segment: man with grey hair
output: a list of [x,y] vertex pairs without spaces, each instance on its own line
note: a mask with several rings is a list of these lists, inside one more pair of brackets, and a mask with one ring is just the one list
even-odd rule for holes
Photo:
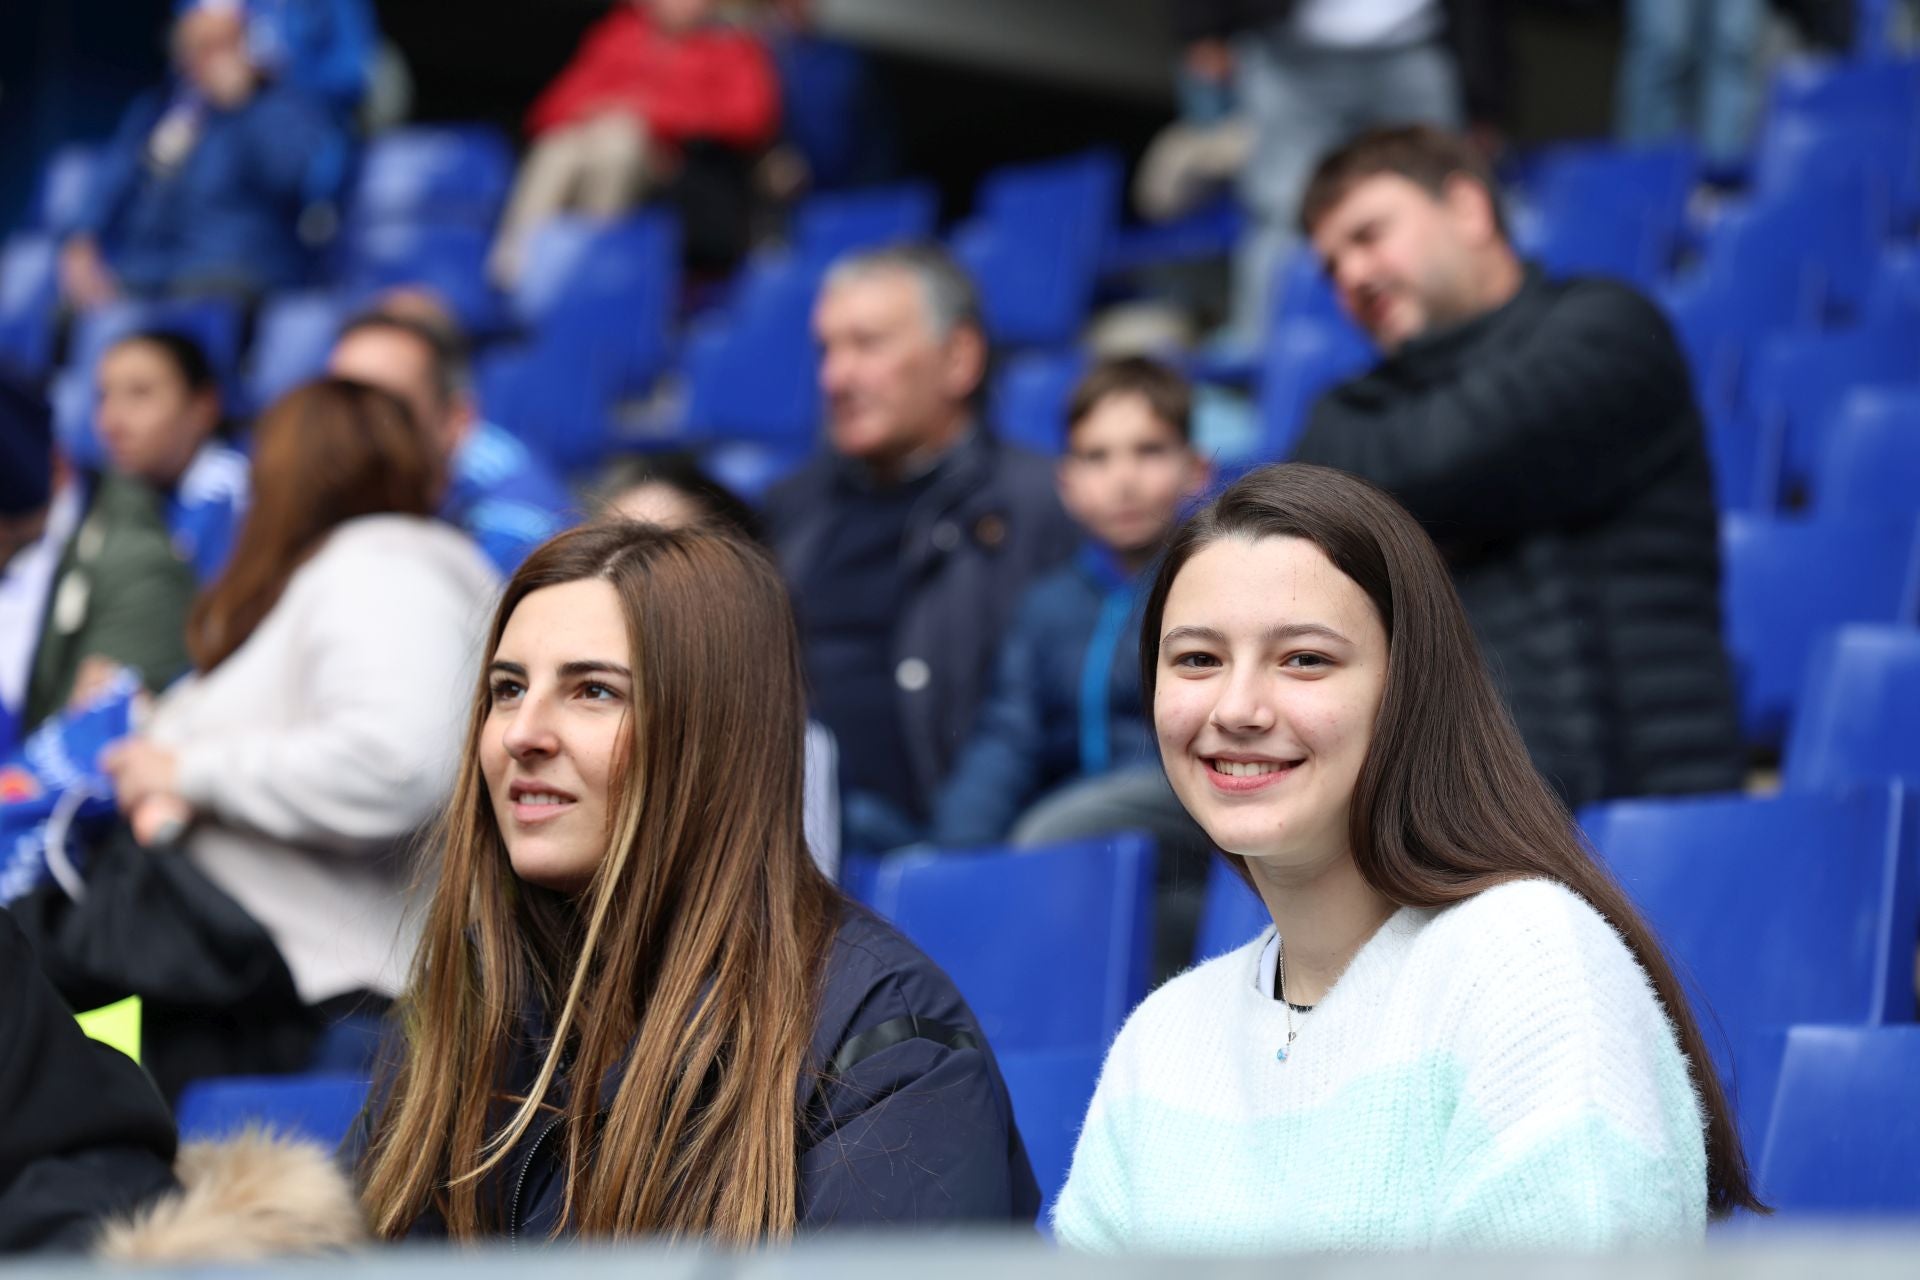
[[921,839],[935,793],[970,728],[1011,610],[1030,581],[1072,554],[1077,538],[1057,499],[1050,462],[995,438],[976,409],[989,355],[972,281],[936,247],[907,246],[852,255],[829,270],[814,313],[828,448],[767,496],[767,528],[795,597],[815,715],[835,733],[841,751],[844,840],[849,851],[876,852]]

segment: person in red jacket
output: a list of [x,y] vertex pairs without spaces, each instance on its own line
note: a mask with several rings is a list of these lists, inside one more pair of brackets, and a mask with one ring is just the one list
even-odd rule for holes
[[525,126],[534,143],[521,168],[488,265],[495,283],[509,288],[518,274],[527,238],[542,220],[568,208],[604,218],[621,214],[652,192],[678,179],[691,188],[682,199],[701,202],[694,223],[708,224],[737,188],[740,205],[719,220],[740,226],[744,242],[746,183],[715,178],[707,157],[745,176],[750,156],[772,140],[779,124],[779,88],[773,63],[750,33],[715,20],[715,0],[622,0],[587,34],[571,62],[533,104]]

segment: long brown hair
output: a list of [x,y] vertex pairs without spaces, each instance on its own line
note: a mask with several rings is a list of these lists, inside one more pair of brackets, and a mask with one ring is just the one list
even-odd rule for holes
[[384,513],[431,515],[443,484],[443,464],[425,433],[399,399],[383,391],[344,379],[322,378],[291,391],[264,413],[255,432],[251,470],[251,501],[230,562],[218,579],[196,600],[188,620],[187,647],[198,671],[207,672],[232,656],[271,611],[297,569],[318,550],[333,529],[355,517]]
[[[1619,933],[1647,975],[1673,1024],[1705,1111],[1709,1210],[1718,1218],[1739,1207],[1766,1213],[1750,1184],[1745,1155],[1726,1099],[1682,987],[1654,934],[1581,839],[1564,805],[1538,774],[1482,660],[1479,647],[1441,555],[1415,520],[1388,495],[1357,477],[1319,466],[1287,464],[1262,468],[1239,481],[1176,531],[1145,605],[1141,642],[1142,686],[1148,707],[1154,704],[1164,606],[1179,570],[1201,548],[1226,538],[1295,537],[1314,544],[1371,598],[1390,641],[1386,686],[1350,808],[1349,841],[1360,873],[1372,888],[1397,906],[1444,908],[1506,882],[1532,878],[1555,880],[1583,898]],[[1245,859],[1226,855],[1244,879]]]
[[[716,531],[613,522],[563,533],[534,552],[509,582],[488,636],[484,672],[516,607],[534,590],[594,579],[614,586],[626,619],[635,689],[612,797],[606,851],[588,888],[573,900],[514,879],[477,757],[489,701],[484,679],[474,697],[460,775],[438,841],[444,857],[402,1012],[406,1042],[364,1166],[364,1202],[377,1233],[397,1237],[428,1207],[439,1210],[456,1239],[501,1230],[502,1207],[478,1191],[543,1111],[566,1120],[564,1227],[591,1236],[696,1235],[739,1244],[791,1235],[797,1216],[801,1079],[841,899],[807,854],[803,830],[804,684],[788,595],[766,555],[739,538]],[[509,1097],[504,1074],[530,1005],[545,1012],[552,1028],[533,1087]]]

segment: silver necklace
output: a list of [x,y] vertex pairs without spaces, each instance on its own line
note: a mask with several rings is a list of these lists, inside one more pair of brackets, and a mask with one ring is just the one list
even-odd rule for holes
[[1286,1041],[1277,1049],[1276,1059],[1284,1064],[1289,1058],[1291,1045],[1295,1041],[1297,1034],[1293,1024],[1291,1003],[1286,999],[1284,984],[1284,940],[1279,940],[1276,963],[1278,995],[1283,1006],[1287,1029]]

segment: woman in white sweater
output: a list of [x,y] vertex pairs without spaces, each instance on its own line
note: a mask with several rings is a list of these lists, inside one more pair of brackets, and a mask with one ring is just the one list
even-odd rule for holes
[[474,677],[479,629],[497,593],[497,577],[468,538],[430,517],[444,481],[434,448],[397,399],[371,388],[330,378],[294,391],[263,415],[256,432],[252,468],[253,503],[231,564],[194,607],[188,635],[196,672],[162,696],[142,737],[122,744],[108,760],[119,802],[143,842],[184,827],[183,846],[196,865],[265,927],[284,956],[303,1002],[330,1010],[397,993],[412,953],[407,839],[444,801],[458,752],[461,708]]
[[1054,1218],[1058,1239],[1077,1248],[1180,1253],[1457,1247],[1595,1248],[1628,1242],[1700,1240],[1708,1216],[1757,1207],[1729,1109],[1673,970],[1623,894],[1580,843],[1570,818],[1535,772],[1490,680],[1442,559],[1421,528],[1383,492],[1337,471],[1287,464],[1244,478],[1175,535],[1145,608],[1141,662],[1165,769],[1185,806],[1263,898],[1275,928],[1159,988],[1131,1017],[1111,1048]]

